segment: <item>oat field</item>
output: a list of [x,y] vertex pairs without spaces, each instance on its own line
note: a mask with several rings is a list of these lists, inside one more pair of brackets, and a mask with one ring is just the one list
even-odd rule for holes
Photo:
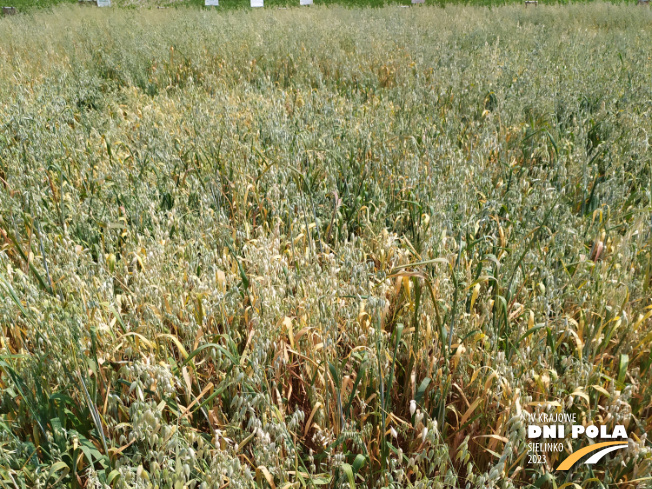
[[[0,19],[0,486],[7,488],[513,488],[645,488],[650,484],[652,453],[646,433],[652,429],[652,12],[644,7],[596,3],[565,6],[446,7],[355,9],[339,7],[253,11],[88,9],[68,8]],[[570,472],[554,471],[558,462],[586,441],[570,439],[542,465],[528,464],[525,413],[565,411],[585,424],[625,425],[630,444],[598,465],[578,465]]]

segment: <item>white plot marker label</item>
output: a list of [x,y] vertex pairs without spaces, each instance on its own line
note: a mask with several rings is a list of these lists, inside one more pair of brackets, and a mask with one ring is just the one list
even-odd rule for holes
[[250,4],[252,8],[264,7],[264,0],[251,0],[251,2]]

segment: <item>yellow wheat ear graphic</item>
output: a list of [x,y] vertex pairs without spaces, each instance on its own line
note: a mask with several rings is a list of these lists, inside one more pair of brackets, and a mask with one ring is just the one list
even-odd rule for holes
[[598,451],[584,463],[591,464],[596,463],[609,452],[622,448],[626,448],[628,445],[626,441],[617,441],[613,442],[607,442],[599,443],[585,447],[572,454],[564,460],[563,460],[556,470],[568,470],[581,458],[590,453]]

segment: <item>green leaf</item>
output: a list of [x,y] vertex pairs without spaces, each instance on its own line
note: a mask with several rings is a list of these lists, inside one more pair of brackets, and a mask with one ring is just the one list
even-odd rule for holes
[[357,392],[358,386],[365,376],[365,362],[364,360],[359,369],[348,401],[344,411],[350,415],[350,408]]
[[79,434],[80,447],[82,451],[91,465],[92,465],[97,461],[99,461],[103,458],[102,455],[93,443],[85,437]]
[[120,476],[120,472],[118,470],[114,470],[110,472],[107,478],[106,482],[109,486],[114,480],[116,481],[118,480]]
[[627,354],[621,354],[620,356],[619,365],[618,382],[622,384],[624,384],[626,376],[628,366],[629,362],[629,355]]
[[347,463],[343,463],[341,467],[348,479],[350,488],[355,489],[355,482],[353,469],[351,465]]
[[364,465],[366,461],[366,457],[362,454],[358,454],[355,459],[352,465],[352,467],[353,471],[356,475],[359,471]]
[[554,485],[554,480],[553,476],[549,473],[547,473],[542,476],[538,478],[534,485],[536,488],[540,488],[543,484],[547,482],[552,482]]
[[51,466],[49,471],[47,481],[57,472],[64,469],[64,472],[57,480],[52,486],[56,486],[61,479],[67,475],[70,471],[70,469],[66,463],[60,461],[55,463]]
[[[395,338],[395,343],[392,360],[392,364],[389,377],[386,388],[387,392],[390,392],[393,383],[396,364],[396,359],[398,351],[399,345],[404,328],[403,324],[398,323],[394,332]],[[390,396],[388,395],[383,407],[385,409],[389,409],[389,400]]]
[[546,326],[542,324],[541,325],[535,326],[529,329],[517,339],[515,346],[518,347],[521,341],[527,337],[528,336],[539,330],[544,328]]
[[425,377],[422,381],[417,389],[415,396],[415,402],[419,405],[421,404],[426,391],[428,387],[431,382],[431,378],[429,377]]
[[32,262],[28,258],[23,251],[15,237],[8,227],[5,226],[4,230],[7,235],[14,245],[16,250],[17,250],[23,259],[25,263],[29,264],[29,269],[34,275],[42,289],[54,296],[54,291],[46,283],[34,266]]
[[311,483],[315,485],[326,485],[330,484],[332,478],[328,477],[317,477],[311,479]]
[[178,366],[177,370],[188,364],[192,359],[202,351],[209,348],[214,348],[224,354],[234,365],[238,365],[239,361],[221,345],[214,343],[207,343],[202,345],[188,354],[184,361]]
[[21,311],[26,318],[31,319],[31,317],[26,310],[21,302],[18,298],[12,286],[2,277],[0,277],[0,282],[2,282],[5,287],[10,295],[12,300],[14,301]]
[[332,378],[335,384],[338,389],[340,386],[339,375],[336,368],[332,362],[329,362],[329,368],[331,375]]
[[245,271],[240,261],[236,255],[231,245],[228,241],[226,244],[231,254],[236,261],[241,278],[242,283],[244,287],[245,291],[247,291],[249,287],[250,283]]

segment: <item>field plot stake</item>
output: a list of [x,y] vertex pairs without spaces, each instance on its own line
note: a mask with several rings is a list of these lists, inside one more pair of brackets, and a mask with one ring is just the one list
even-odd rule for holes
[[3,15],[15,15],[16,13],[16,8],[12,6],[4,6],[3,5],[2,10]]
[[109,7],[111,7],[111,0],[79,0],[77,5],[84,6]]
[[531,5],[536,7],[537,5],[538,7],[538,0],[525,0],[525,7],[527,7]]

